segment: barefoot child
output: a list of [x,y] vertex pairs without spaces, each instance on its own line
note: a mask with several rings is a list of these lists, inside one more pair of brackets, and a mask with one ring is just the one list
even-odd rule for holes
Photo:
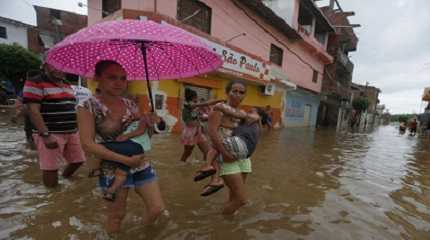
[[[231,136],[225,135],[222,141],[225,148],[233,157],[235,159],[239,160],[249,158],[255,150],[258,140],[261,128],[260,123],[260,117],[256,108],[253,108],[247,113],[243,111],[238,111],[230,107],[226,104],[216,104],[214,110],[220,111],[227,116],[230,116],[241,120],[241,123],[235,128],[234,128]],[[206,161],[207,165],[202,168],[197,176],[195,176],[194,181],[199,181],[207,177],[217,173],[213,182],[218,182],[219,178],[219,165],[216,159],[218,158],[221,163],[222,161],[222,156],[215,148],[211,147],[208,152]],[[219,185],[219,188],[211,188],[201,194],[201,196],[207,196],[221,189],[223,185]]]
[[189,157],[192,153],[196,144],[206,158],[209,143],[205,134],[202,127],[199,115],[199,109],[203,107],[210,106],[220,102],[221,100],[212,100],[198,103],[198,96],[196,91],[187,88],[185,91],[185,102],[183,108],[182,115],[182,119],[184,124],[181,136],[181,142],[184,146],[183,154],[182,155],[180,161],[186,162]]

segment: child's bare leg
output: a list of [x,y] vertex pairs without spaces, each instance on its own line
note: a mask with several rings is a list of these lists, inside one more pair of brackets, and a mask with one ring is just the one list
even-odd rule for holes
[[213,162],[216,162],[216,158],[218,157],[218,152],[215,148],[211,147],[208,152],[206,158],[206,162],[204,166],[203,166],[201,170],[203,171],[208,170],[213,168]]
[[206,155],[206,162],[204,166],[198,170],[196,176],[194,177],[194,181],[200,181],[206,178],[215,174],[216,174],[216,170],[215,169],[212,165],[212,163],[216,161],[217,160],[215,160],[218,155],[218,153],[214,148],[210,148],[208,151],[208,153]]
[[219,163],[215,158],[212,162],[212,167],[216,170],[216,174],[213,175],[211,180],[210,183],[211,184],[219,185],[223,184],[223,181],[221,177],[219,176],[220,172],[220,165]]
[[123,185],[126,180],[127,174],[127,172],[120,169],[116,169],[115,172],[115,177],[114,181],[110,187],[106,190],[107,193],[112,194],[116,193],[121,186]]

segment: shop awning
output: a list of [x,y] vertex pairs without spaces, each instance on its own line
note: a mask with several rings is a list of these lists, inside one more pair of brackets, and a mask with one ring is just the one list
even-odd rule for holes
[[272,82],[274,82],[282,85],[290,89],[297,89],[297,85],[290,81],[286,72],[281,68],[272,64],[271,66],[270,64],[269,76]]

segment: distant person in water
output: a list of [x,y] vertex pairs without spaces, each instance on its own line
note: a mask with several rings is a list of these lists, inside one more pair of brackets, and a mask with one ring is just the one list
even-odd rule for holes
[[418,123],[417,122],[416,118],[413,118],[409,124],[409,128],[410,134],[411,136],[415,136],[417,132]]
[[402,134],[403,133],[406,131],[406,123],[403,121],[401,121],[399,125],[399,130]]
[[259,114],[261,117],[261,121],[262,125],[267,127],[267,129],[272,130],[273,128],[273,113],[272,109],[270,105],[268,105],[263,109],[259,109]]

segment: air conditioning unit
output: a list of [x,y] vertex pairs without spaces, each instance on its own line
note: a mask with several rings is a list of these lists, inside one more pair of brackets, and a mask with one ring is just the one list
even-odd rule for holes
[[262,86],[262,91],[263,95],[269,96],[273,96],[274,95],[276,90],[276,86],[273,84],[268,84],[264,86]]

